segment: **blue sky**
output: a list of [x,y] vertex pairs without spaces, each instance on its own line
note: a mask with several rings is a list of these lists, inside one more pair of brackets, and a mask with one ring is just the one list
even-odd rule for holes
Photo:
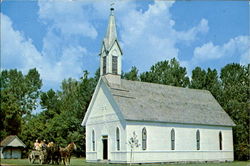
[[[150,66],[161,60],[167,60],[175,57],[180,61],[181,65],[187,67],[189,77],[192,69],[197,66],[204,68],[215,68],[219,70],[228,63],[236,62],[244,65],[250,63],[249,46],[249,3],[245,1],[153,1],[144,0],[131,1],[116,1],[115,8],[115,12],[119,41],[123,51],[123,71],[127,72],[132,66],[136,66],[140,72],[149,70]],[[8,69],[17,68],[25,73],[31,68],[36,67],[41,75],[44,84],[43,89],[47,90],[51,88],[58,89],[62,80],[71,77],[77,79],[81,77],[83,70],[87,70],[93,75],[99,65],[99,59],[98,55],[101,47],[101,43],[105,34],[109,15],[110,1],[73,0],[37,1],[12,1],[4,0],[1,4],[1,69]]]

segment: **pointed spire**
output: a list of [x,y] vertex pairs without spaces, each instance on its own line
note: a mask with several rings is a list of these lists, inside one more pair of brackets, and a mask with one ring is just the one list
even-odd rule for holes
[[110,77],[111,81],[110,79],[109,81],[116,84],[120,84],[121,75],[122,61],[122,51],[117,39],[116,23],[115,22],[114,9],[112,6],[110,9],[110,12],[108,24],[106,35],[104,38],[102,48],[101,46],[100,59],[100,75]]
[[115,22],[114,9],[112,6],[110,9],[109,23],[108,24],[106,35],[104,40],[106,48],[109,49],[113,43],[117,38],[116,24]]

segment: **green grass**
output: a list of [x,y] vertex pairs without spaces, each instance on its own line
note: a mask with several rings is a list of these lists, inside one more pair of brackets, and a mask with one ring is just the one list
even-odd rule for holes
[[[143,164],[141,165],[148,166],[250,166],[250,161],[233,161],[235,162],[223,163],[203,163],[183,164]],[[124,164],[114,164],[96,163],[86,163],[85,159],[81,158],[73,158],[72,157],[70,166],[106,166],[108,165],[113,166],[126,165]],[[30,164],[28,160],[29,159],[1,159],[1,166],[10,165],[19,165],[19,166],[23,165],[24,166],[29,165],[40,166],[37,161],[35,164]],[[141,166],[137,164],[136,164],[132,164],[134,165]],[[43,166],[49,166],[44,164],[43,164]]]

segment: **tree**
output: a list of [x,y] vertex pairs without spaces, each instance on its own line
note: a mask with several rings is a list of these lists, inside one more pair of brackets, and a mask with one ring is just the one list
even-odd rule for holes
[[134,65],[129,72],[122,74],[122,78],[127,79],[128,80],[139,81],[138,70]]
[[237,125],[233,128],[234,144],[235,154],[235,158],[239,160],[245,160],[249,159],[248,157],[250,145],[249,142],[249,118],[250,104],[249,106],[250,100],[249,89],[250,85],[249,76],[249,66],[242,66],[238,64],[232,63],[234,64],[229,64],[222,68],[220,76],[220,81],[216,70],[211,70],[209,67],[207,71],[201,69],[200,67],[196,67],[192,72],[192,78],[190,86],[192,88],[209,90],[214,96],[223,108],[226,111],[236,124]]
[[70,80],[70,79],[67,81],[62,83],[62,90],[63,90],[60,96],[61,96],[61,102],[62,102],[60,107],[62,112],[59,117],[63,117],[65,124],[66,122],[65,128],[61,129],[61,132],[67,133],[67,136],[65,137],[67,141],[74,141],[78,146],[78,153],[80,153],[84,151],[85,143],[84,139],[85,137],[84,132],[85,134],[84,129],[81,125],[81,123],[86,112],[96,85],[97,83],[97,75],[93,78],[88,78],[89,73],[86,71],[84,71],[83,77],[80,78],[80,81]]
[[96,83],[99,81],[100,75],[100,68],[98,68],[95,73],[94,79]]
[[2,129],[0,133],[0,138],[1,140],[8,135],[13,134],[19,134],[21,131],[22,117],[30,114],[37,106],[37,102],[42,84],[39,73],[36,69],[30,69],[27,75],[23,75],[21,71],[17,71],[15,68],[10,70],[2,70],[0,77],[1,100],[0,98],[1,106],[1,121]]
[[216,69],[211,70],[209,67],[206,74],[206,80],[205,89],[210,91],[215,98],[219,101],[220,101],[222,91],[221,87],[221,83],[219,79],[218,74]]
[[18,134],[20,132],[21,128],[21,121],[20,110],[20,106],[17,101],[13,94],[9,93],[8,92],[3,90],[1,93],[1,130],[0,132],[1,140],[8,135],[14,134]]
[[24,81],[25,87],[24,85],[25,91],[24,89],[25,95],[24,93],[22,97],[23,101],[22,107],[23,105],[24,114],[26,113],[30,113],[38,106],[37,101],[37,100],[39,96],[41,91],[40,90],[42,86],[42,80],[40,79],[40,75],[36,69],[34,68],[35,69],[30,69],[27,75],[24,76]]
[[99,76],[97,72],[94,78],[88,78],[88,72],[84,70],[83,76],[78,80],[70,78],[63,80],[61,86],[61,90],[56,92],[51,89],[49,91],[41,93],[41,99],[40,104],[43,111],[37,115],[33,115],[29,117],[24,125],[22,135],[22,139],[28,144],[29,148],[32,148],[34,140],[39,139],[44,139],[55,142],[61,146],[65,146],[71,142],[75,142],[78,147],[76,154],[78,156],[82,156],[85,148],[85,141],[84,128],[80,125],[86,112]]
[[191,79],[189,87],[191,88],[198,89],[204,89],[210,91],[217,100],[220,101],[222,91],[221,87],[221,83],[218,77],[218,74],[216,69],[211,70],[209,67],[206,72],[204,69],[203,71],[200,67],[196,67],[192,72],[192,79]]
[[134,130],[133,135],[128,141],[128,145],[129,143],[131,151],[130,158],[130,166],[132,164],[133,160],[133,151],[134,149],[139,147],[140,146],[139,141],[135,132]]
[[196,67],[192,72],[192,78],[190,82],[190,86],[188,87],[196,89],[201,89],[205,88],[206,82],[206,71],[201,69],[200,67]]
[[47,131],[46,124],[48,120],[48,117],[47,119],[45,115],[44,117],[44,112],[39,113],[41,114],[35,115],[30,115],[26,116],[24,122],[22,126],[22,131],[20,135],[19,135],[22,141],[26,144],[28,150],[29,149],[33,149],[34,141],[37,139],[41,140],[45,139],[48,140],[52,140],[45,134]]
[[174,58],[169,61],[162,61],[157,63],[151,67],[150,71],[142,73],[140,76],[141,81],[148,82],[163,84],[168,85],[183,87],[187,87],[189,84],[189,79],[187,75],[186,69],[185,67],[181,67],[178,61]]
[[249,106],[250,101],[249,84],[250,86],[249,69],[250,65],[246,66],[242,66],[239,64],[232,63],[234,64],[229,64],[222,68],[220,79],[221,77],[223,91],[221,100],[221,104],[224,109],[230,116],[234,121],[236,125],[233,129],[234,143],[235,155],[236,159],[241,160],[249,160],[249,150],[250,146],[249,139],[249,123],[250,123],[249,119],[250,105]]
[[41,108],[46,111],[44,113],[47,118],[53,118],[56,114],[60,114],[59,104],[60,104],[59,96],[54,90],[50,89],[50,90],[46,92],[42,92],[40,96],[41,101],[40,102]]

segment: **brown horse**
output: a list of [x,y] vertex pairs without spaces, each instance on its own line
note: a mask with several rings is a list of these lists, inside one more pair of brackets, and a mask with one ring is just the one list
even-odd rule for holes
[[61,160],[60,150],[58,145],[52,142],[50,142],[47,146],[46,150],[47,154],[47,163],[51,163],[50,162],[53,164],[59,164]]
[[73,141],[72,143],[68,144],[68,146],[64,148],[61,148],[60,146],[60,152],[61,158],[63,162],[64,165],[68,165],[70,164],[71,152],[72,154],[73,150],[76,150],[76,146]]

